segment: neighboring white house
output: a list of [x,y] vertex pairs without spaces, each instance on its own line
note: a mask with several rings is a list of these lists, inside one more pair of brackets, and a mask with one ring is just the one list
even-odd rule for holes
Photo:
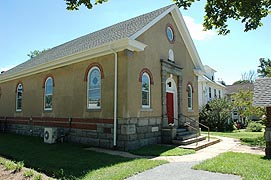
[[204,66],[205,73],[199,76],[198,81],[198,92],[199,104],[199,108],[200,108],[205,105],[211,100],[217,98],[224,98],[225,86],[223,85],[219,82],[215,81],[215,75],[214,75],[217,71],[207,65]]

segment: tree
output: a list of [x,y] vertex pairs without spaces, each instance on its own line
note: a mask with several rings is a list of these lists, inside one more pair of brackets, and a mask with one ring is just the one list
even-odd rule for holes
[[206,125],[210,128],[211,131],[229,131],[233,130],[233,123],[231,119],[231,108],[232,110],[231,102],[226,99],[227,98],[224,98],[220,99],[215,99],[209,102],[204,106],[200,112],[200,116],[199,118],[200,122]]
[[[227,22],[230,19],[241,21],[245,26],[244,31],[246,32],[250,30],[254,30],[263,25],[261,20],[271,14],[271,0],[207,0],[205,7],[205,13],[203,25],[205,30],[217,29],[219,35],[225,35],[230,33]],[[80,5],[85,5],[89,9],[93,8],[93,3],[91,3],[91,0],[63,0],[66,1],[68,11],[69,10],[78,10]],[[195,2],[201,0],[171,0],[180,8],[187,9]],[[95,0],[95,5],[100,4],[109,0]]]
[[259,73],[259,76],[264,77],[271,77],[271,60],[268,58],[269,59],[261,58],[258,60],[260,61],[260,65],[258,67],[260,68],[256,71]]
[[265,114],[263,113],[265,112],[263,108],[254,106],[252,106],[253,96],[253,92],[250,90],[240,90],[239,92],[231,96],[231,98],[233,102],[233,109],[238,111],[239,115],[242,117],[250,117],[255,116],[260,117]]
[[27,56],[29,56],[31,58],[33,58],[42,53],[50,49],[44,49],[40,51],[38,50],[30,51],[29,55],[28,53]]
[[240,84],[253,83],[255,80],[257,76],[257,74],[254,70],[250,70],[249,72],[242,73],[241,76],[241,80],[239,80],[233,83],[233,85]]

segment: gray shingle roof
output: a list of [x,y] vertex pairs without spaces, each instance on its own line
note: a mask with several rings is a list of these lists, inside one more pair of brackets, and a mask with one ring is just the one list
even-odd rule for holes
[[254,84],[254,88],[253,105],[256,106],[260,106],[271,107],[271,78],[261,78],[256,80]]
[[249,90],[253,91],[253,87],[254,87],[253,83],[246,83],[244,84],[239,84],[231,85],[227,85],[225,89],[225,94],[227,95],[231,95],[237,93],[239,92],[237,91],[244,90]]
[[10,74],[15,73],[41,65],[54,60],[60,58],[67,56],[87,50],[97,47],[101,46],[101,45],[125,38],[128,38],[140,30],[161,14],[174,5],[171,5],[164,7],[149,13],[121,22],[103,29],[86,35],[73,40],[53,48],[15,67],[0,75],[3,76]]

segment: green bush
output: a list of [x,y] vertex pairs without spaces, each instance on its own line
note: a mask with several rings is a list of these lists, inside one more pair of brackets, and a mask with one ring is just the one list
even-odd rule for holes
[[211,131],[217,131],[222,132],[227,131],[231,131],[234,129],[233,122],[231,119],[231,102],[230,102],[225,98],[221,99],[215,99],[211,101],[205,106],[204,106],[200,112],[200,116],[199,119],[201,123],[209,127]]
[[26,170],[23,175],[25,176],[23,177],[29,178],[33,176],[34,176],[34,171],[31,169],[27,170]]
[[253,132],[261,132],[262,130],[262,124],[255,122],[251,121],[253,122],[249,122],[247,127],[246,130],[246,131]]

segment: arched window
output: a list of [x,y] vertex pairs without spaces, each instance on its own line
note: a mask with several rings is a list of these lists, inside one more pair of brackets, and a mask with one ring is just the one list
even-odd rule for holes
[[189,83],[187,87],[188,97],[188,109],[191,110],[193,109],[193,90],[191,85]]
[[101,107],[101,72],[99,68],[95,66],[91,68],[88,75],[88,84],[87,101],[87,108],[90,109],[100,109]]
[[169,58],[168,59],[173,62],[174,62],[174,53],[172,49],[169,49]]
[[147,73],[143,73],[142,76],[141,83],[142,81],[142,107],[145,108],[150,108],[150,78],[148,74]]
[[23,91],[23,87],[21,83],[20,82],[17,86],[16,91],[16,111],[22,111],[22,99]]
[[48,77],[45,82],[45,86],[43,87],[45,87],[44,96],[44,110],[52,110],[52,106],[53,94],[53,79],[52,77]]

